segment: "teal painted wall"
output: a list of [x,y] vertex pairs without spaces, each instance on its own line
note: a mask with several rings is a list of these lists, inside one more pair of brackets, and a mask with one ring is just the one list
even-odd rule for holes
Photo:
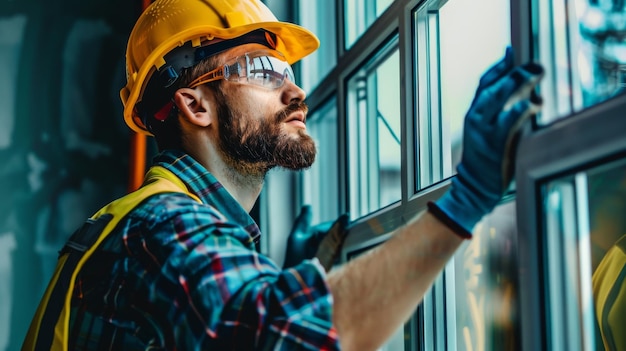
[[130,138],[130,131],[123,122],[119,90],[125,84],[124,55],[127,36],[140,12],[140,1],[115,0],[95,1],[59,1],[5,0],[0,3],[0,350],[19,350],[29,323],[55,265],[57,252],[67,238],[84,220],[101,206],[126,192]]

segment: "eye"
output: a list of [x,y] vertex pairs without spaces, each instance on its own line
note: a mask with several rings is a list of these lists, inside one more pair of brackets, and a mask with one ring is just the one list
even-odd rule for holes
[[292,70],[290,69],[286,69],[283,75],[284,75],[284,77],[288,78],[291,82],[295,83],[295,77]]
[[265,85],[269,84],[272,85],[276,82],[282,81],[283,75],[276,72],[272,70],[266,69],[258,69],[260,70],[250,71],[250,78],[256,81]]
[[246,74],[245,66],[240,64],[241,63],[237,62],[231,65],[226,65],[224,66],[225,70],[225,74],[224,75],[226,79],[233,81],[237,81],[242,78],[245,78]]

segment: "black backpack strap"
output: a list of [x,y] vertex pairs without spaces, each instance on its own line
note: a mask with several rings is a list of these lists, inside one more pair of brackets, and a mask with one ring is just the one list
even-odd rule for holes
[[[52,326],[56,324],[65,305],[65,298],[67,294],[67,287],[70,286],[70,281],[78,263],[89,248],[93,246],[108,223],[113,219],[113,215],[108,213],[102,215],[96,219],[89,219],[76,231],[72,235],[63,248],[59,253],[59,259],[64,255],[68,255],[54,287],[51,293],[47,308],[43,316],[41,325]],[[54,335],[55,327],[41,328],[35,347],[36,350],[50,350]]]
[[100,234],[113,217],[113,214],[106,213],[95,219],[91,218],[85,221],[85,223],[77,230],[70,237],[63,248],[59,252],[59,257],[66,253],[74,253],[82,255],[87,249],[94,245]]

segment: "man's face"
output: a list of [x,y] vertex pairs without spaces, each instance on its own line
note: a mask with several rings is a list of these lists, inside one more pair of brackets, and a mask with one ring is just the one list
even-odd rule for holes
[[[276,166],[297,170],[310,167],[315,160],[316,148],[314,141],[307,133],[302,121],[297,120],[307,115],[307,105],[299,99],[294,99],[285,107],[275,112],[269,112],[270,102],[275,99],[261,99],[263,92],[257,87],[238,85],[235,91],[246,89],[256,90],[256,94],[234,94],[224,93],[221,87],[216,90],[216,109],[217,113],[221,152],[228,163],[242,174],[250,174],[263,175],[272,168]],[[295,119],[294,114],[300,118]]]

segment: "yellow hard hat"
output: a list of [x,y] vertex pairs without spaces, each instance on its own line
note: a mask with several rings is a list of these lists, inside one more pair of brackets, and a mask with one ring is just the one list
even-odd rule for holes
[[[136,132],[150,135],[137,111],[136,105],[142,100],[144,91],[153,74],[165,66],[169,53],[186,45],[195,48],[214,42],[237,38],[254,31],[263,30],[270,33],[276,38],[275,49],[282,53],[291,65],[319,48],[319,41],[313,33],[295,24],[278,21],[272,12],[259,0],[157,0],[144,11],[137,21],[129,37],[126,55],[126,63],[127,85],[119,92],[124,106],[124,118],[127,125]],[[186,67],[173,67],[177,69]]]

